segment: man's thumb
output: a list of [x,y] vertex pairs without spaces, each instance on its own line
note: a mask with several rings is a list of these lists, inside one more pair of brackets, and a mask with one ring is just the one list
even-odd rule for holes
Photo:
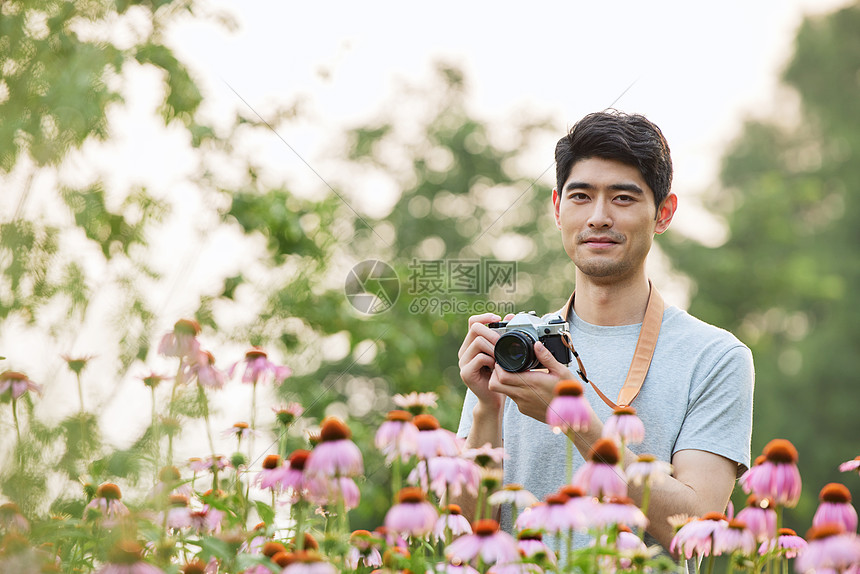
[[538,341],[535,345],[535,352],[542,365],[552,374],[561,376],[567,374],[567,367],[561,364],[545,346],[542,342]]

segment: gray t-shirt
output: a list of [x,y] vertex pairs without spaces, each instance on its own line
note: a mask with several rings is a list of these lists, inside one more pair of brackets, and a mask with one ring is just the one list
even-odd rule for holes
[[[636,454],[648,453],[668,463],[676,451],[694,449],[715,453],[738,463],[740,473],[749,466],[754,375],[751,351],[730,333],[701,321],[676,307],[667,307],[649,371],[639,394],[632,403],[645,426],[644,443],[628,447]],[[509,457],[504,466],[505,483],[521,484],[540,499],[558,490],[565,482],[566,438],[563,434],[554,434],[549,426],[520,413],[515,403],[508,398],[505,405],[503,431],[504,446]],[[588,324],[570,311],[572,340],[589,376],[608,397],[615,400],[625,380],[635,349],[641,324],[608,327]],[[467,391],[458,432],[461,437],[467,436],[472,425],[472,411],[477,399],[471,391]],[[612,414],[611,409],[586,384],[585,393],[598,417],[604,421]],[[584,463],[583,457],[574,449],[573,473]],[[510,531],[510,515],[504,511],[501,525]]]

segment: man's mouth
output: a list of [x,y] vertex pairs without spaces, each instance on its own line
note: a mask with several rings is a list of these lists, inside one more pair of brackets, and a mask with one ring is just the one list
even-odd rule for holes
[[590,247],[597,248],[605,248],[613,246],[619,243],[617,239],[607,236],[595,236],[593,237],[589,237],[582,240],[582,244],[583,243]]

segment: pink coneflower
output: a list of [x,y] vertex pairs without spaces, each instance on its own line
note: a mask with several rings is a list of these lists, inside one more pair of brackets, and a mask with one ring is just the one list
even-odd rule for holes
[[255,482],[259,487],[264,489],[268,488],[278,492],[285,487],[281,482],[285,475],[287,469],[282,464],[281,456],[274,454],[265,456],[262,465],[262,470],[255,476]]
[[[617,560],[614,556],[601,556],[599,560],[601,568],[601,572],[613,572],[617,571],[617,567],[624,569],[629,569],[632,564],[632,557],[637,556],[644,556],[647,558],[651,558],[647,547],[643,541],[626,526],[620,525],[612,548],[618,551],[618,556]],[[599,546],[606,548],[610,546],[609,541],[609,536],[606,534],[602,534],[599,539]]]
[[788,441],[784,439],[774,439],[767,444],[763,452],[766,461],[750,469],[748,478],[745,482],[745,491],[754,493],[762,498],[768,498],[778,505],[789,507],[794,507],[798,502],[801,492],[801,479],[797,466],[798,455],[794,446]]
[[429,487],[437,496],[441,500],[446,493],[453,497],[459,497],[464,489],[476,497],[481,479],[481,468],[472,461],[457,457],[450,457],[444,456],[431,458],[424,464],[418,464],[406,479],[411,484],[420,483],[426,491],[428,481],[427,470],[429,466]]
[[319,506],[334,505],[342,500],[346,510],[356,508],[360,500],[360,491],[354,480],[349,477],[336,477],[321,475],[316,475],[308,478],[305,483],[308,493],[307,498]]
[[498,506],[502,504],[511,504],[520,509],[524,509],[537,503],[538,499],[530,492],[526,490],[520,484],[506,484],[500,489],[496,491],[488,497],[489,504],[493,506]]
[[193,357],[199,350],[199,343],[195,337],[200,333],[200,326],[196,321],[187,319],[181,319],[175,323],[173,331],[164,335],[161,340],[158,349],[158,353],[165,356],[176,357]]
[[13,531],[21,533],[29,531],[29,524],[25,517],[20,512],[20,508],[14,503],[10,502],[0,505],[0,529],[8,531]]
[[425,500],[422,490],[417,487],[408,487],[401,489],[398,498],[399,502],[390,508],[386,514],[384,522],[386,529],[410,537],[420,538],[430,533],[435,525],[438,515],[437,511],[430,503]]
[[358,569],[359,565],[373,568],[377,568],[381,567],[383,563],[381,554],[379,550],[381,541],[373,536],[368,530],[356,530],[350,536],[349,542],[350,546],[346,558],[346,564],[352,570]]
[[94,499],[86,505],[84,515],[85,519],[92,511],[97,511],[101,517],[111,521],[119,517],[124,516],[129,514],[129,510],[121,501],[121,490],[116,484],[110,483],[104,483],[97,488]]
[[802,537],[798,536],[794,530],[787,528],[780,528],[775,539],[766,540],[759,548],[759,554],[763,555],[772,550],[775,546],[781,554],[787,558],[794,558],[804,551],[807,546],[807,542]]
[[387,414],[386,421],[381,424],[375,436],[375,445],[385,456],[386,462],[390,464],[396,457],[405,462],[416,453],[418,429],[412,422],[412,416],[409,412],[401,410],[392,410]]
[[620,441],[624,444],[637,444],[643,442],[645,432],[644,425],[640,418],[636,415],[636,409],[630,406],[622,406],[615,409],[604,425],[602,432],[602,437],[615,439]]
[[850,567],[857,567],[860,562],[860,538],[854,533],[846,533],[840,524],[825,524],[818,526],[814,526],[808,531],[806,536],[808,543],[807,547],[797,558],[795,562],[796,570],[801,573],[830,571],[841,572]]
[[[211,557],[208,563],[198,559],[193,559],[181,567],[179,571],[183,574],[217,574],[218,570],[218,564],[214,557]],[[252,574],[271,574],[271,570],[266,568],[265,572],[261,571],[255,572]],[[245,574],[251,574],[250,572],[246,571]]]
[[436,418],[428,414],[421,414],[414,417],[413,422],[419,431],[417,438],[417,449],[416,453],[419,459],[425,460],[440,456],[457,456],[461,450],[461,442],[454,433],[446,429],[441,428]]
[[541,531],[530,529],[526,529],[519,532],[517,538],[517,543],[518,549],[523,556],[538,562],[546,561],[553,565],[557,564],[557,558],[554,552],[543,542]]
[[713,555],[731,554],[738,552],[748,556],[754,554],[757,548],[757,544],[754,534],[746,527],[746,523],[736,519],[728,521],[726,528],[720,528],[715,530],[713,536]]
[[476,558],[480,558],[481,563],[485,565],[500,563],[504,564],[518,560],[519,554],[516,540],[509,534],[499,530],[499,525],[494,519],[478,520],[473,527],[474,533],[461,536],[445,548],[445,557],[454,562],[467,563]]
[[671,475],[673,470],[672,465],[664,461],[657,460],[655,456],[650,454],[643,454],[638,456],[636,461],[632,463],[626,468],[625,473],[628,480],[634,485],[638,486],[648,482],[653,485],[658,484]]
[[359,475],[363,472],[363,460],[360,450],[351,439],[351,431],[343,421],[335,417],[328,417],[321,422],[320,437],[320,443],[312,450],[305,467],[307,475],[319,475],[331,477],[339,476],[348,477]]
[[412,392],[406,395],[400,394],[396,394],[392,397],[395,405],[415,415],[423,414],[432,408],[436,408],[438,396],[435,392]]
[[570,431],[576,432],[586,430],[591,422],[592,410],[587,400],[583,395],[583,388],[580,382],[572,380],[561,380],[556,385],[554,392],[554,397],[546,409],[546,422],[557,432],[562,432],[566,434]]
[[820,504],[812,520],[812,526],[819,526],[829,523],[836,523],[842,525],[847,532],[856,532],[858,524],[858,515],[851,503],[851,494],[847,487],[838,483],[828,483],[819,493]]
[[192,526],[192,511],[189,506],[189,497],[179,494],[169,495],[169,508],[166,513],[166,516],[163,515],[158,521],[159,523],[164,522],[168,528],[180,529]]
[[226,515],[223,511],[213,508],[208,505],[203,505],[202,509],[190,512],[191,526],[198,534],[205,534],[218,533],[221,529],[221,522]]
[[839,469],[842,472],[846,472],[855,471],[860,469],[860,455],[853,459],[840,464]]
[[26,391],[33,391],[41,395],[42,386],[30,380],[25,374],[14,371],[5,371],[0,376],[0,397],[7,392],[10,392],[12,399],[19,399]]
[[543,574],[544,570],[539,565],[531,563],[516,561],[517,562],[499,563],[495,564],[487,570],[487,574]]
[[487,467],[493,465],[500,465],[507,456],[503,447],[492,447],[489,442],[478,448],[467,449],[462,452],[461,456],[466,459],[472,460],[481,467]]
[[460,506],[453,504],[447,505],[447,512],[439,517],[435,524],[433,531],[433,539],[437,541],[446,539],[446,532],[455,537],[464,534],[472,534],[472,527],[468,520],[462,515]]
[[726,517],[720,513],[708,512],[700,519],[690,521],[683,525],[674,536],[669,549],[673,553],[678,552],[688,559],[695,555],[699,557],[710,556],[712,549],[715,530],[727,528],[728,522]]
[[776,534],[776,525],[777,517],[776,512],[771,506],[769,500],[762,500],[753,494],[748,497],[746,507],[737,514],[737,520],[743,521],[746,525],[748,530],[754,535],[755,539],[759,542],[774,538]]
[[615,525],[625,525],[629,527],[646,528],[648,524],[648,520],[643,512],[634,504],[632,500],[626,497],[611,497],[595,505],[595,511],[589,518],[589,526],[600,529]]
[[282,426],[287,427],[303,414],[304,410],[301,404],[294,402],[290,402],[290,403],[272,408],[272,411],[276,414],[276,419]]
[[228,376],[233,377],[235,371],[238,365],[245,365],[241,380],[243,383],[254,384],[268,384],[272,383],[279,384],[292,374],[292,370],[286,366],[280,366],[268,360],[266,351],[258,347],[254,347],[246,352],[244,360],[233,364],[228,371]]
[[283,569],[282,574],[336,574],[337,570],[332,564],[325,562],[322,556],[316,551],[298,551],[294,553],[295,557],[294,561]]
[[226,382],[226,375],[220,370],[215,367],[215,358],[209,351],[199,350],[190,357],[183,357],[180,363],[179,372],[177,376],[177,382],[182,383],[188,383],[196,379],[199,384],[204,387],[218,389],[222,388]]
[[195,458],[189,459],[188,463],[189,469],[194,472],[209,471],[216,472],[230,466],[229,461],[222,455],[209,455],[205,459]]
[[223,437],[235,437],[240,440],[252,436],[261,436],[261,433],[255,430],[251,429],[247,422],[240,421],[233,424],[230,428],[223,431],[222,434]]
[[143,549],[136,541],[124,540],[116,544],[109,554],[108,561],[102,568],[97,571],[97,574],[163,574],[162,570],[155,566],[142,561],[142,555]]
[[577,472],[573,478],[572,483],[582,488],[586,494],[599,498],[604,497],[627,497],[627,485],[622,471],[618,465],[620,458],[618,448],[612,439],[600,438],[593,444],[589,459]]
[[570,499],[566,494],[556,493],[547,496],[544,502],[534,505],[521,514],[516,521],[516,527],[521,530],[529,529],[538,530],[553,534],[572,530],[584,529],[585,523],[585,516],[575,510],[567,504]]
[[287,494],[289,503],[294,503],[306,495],[307,490],[304,471],[310,452],[303,449],[297,449],[291,454],[285,467],[285,471],[280,479],[281,486]]

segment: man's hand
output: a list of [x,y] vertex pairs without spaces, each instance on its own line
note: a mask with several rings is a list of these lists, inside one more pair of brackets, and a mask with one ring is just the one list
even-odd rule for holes
[[515,373],[509,373],[496,364],[488,383],[488,389],[493,392],[510,397],[517,405],[520,412],[541,422],[546,422],[546,410],[553,397],[553,391],[559,380],[575,378],[573,373],[564,365],[557,361],[550,351],[541,342],[536,342],[534,346],[535,355],[546,370],[538,370]]
[[[469,330],[458,352],[461,379],[476,396],[480,403],[491,409],[501,410],[504,406],[505,396],[489,389],[489,383],[495,366],[494,347],[500,335],[488,327],[489,323],[501,321],[501,317],[492,313],[481,314],[469,317]],[[507,315],[506,320],[510,319],[514,315]]]

